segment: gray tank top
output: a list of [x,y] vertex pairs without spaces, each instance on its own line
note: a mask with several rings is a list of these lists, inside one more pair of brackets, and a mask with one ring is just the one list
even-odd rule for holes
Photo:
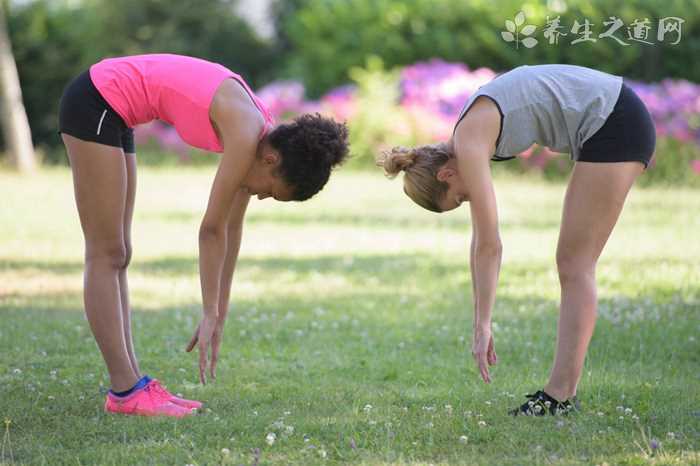
[[596,133],[603,125],[615,106],[622,87],[622,78],[588,68],[571,65],[538,65],[519,67],[501,75],[481,87],[470,97],[459,116],[458,124],[476,99],[483,95],[492,99],[498,106],[502,116],[501,129],[493,160],[504,160],[523,152],[534,143],[545,146],[557,152],[570,153],[573,160],[578,160],[583,143]]

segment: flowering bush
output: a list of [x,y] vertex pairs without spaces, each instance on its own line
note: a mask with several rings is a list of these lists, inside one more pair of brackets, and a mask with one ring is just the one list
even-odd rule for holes
[[[380,60],[376,57],[368,59],[366,67],[352,69],[350,75],[355,84],[333,89],[316,101],[305,99],[304,85],[295,81],[278,81],[261,88],[257,93],[278,120],[284,121],[304,112],[319,112],[349,122],[354,165],[371,165],[376,154],[394,145],[412,145],[446,141],[452,133],[454,124],[463,106],[471,94],[497,75],[494,71],[486,68],[470,69],[464,64],[445,62],[437,59],[408,66],[398,71],[385,71]],[[666,79],[658,83],[628,82],[648,108],[654,120],[659,138],[656,157],[646,179],[650,181],[688,182],[700,184],[700,86],[687,81]],[[559,157],[547,148],[534,146],[521,154],[519,163],[511,162],[505,165],[525,171],[538,171],[547,174],[563,173],[570,165],[566,157]],[[148,137],[156,138],[162,147],[186,157],[189,152],[172,129],[156,128],[152,126],[140,130],[139,141]]]

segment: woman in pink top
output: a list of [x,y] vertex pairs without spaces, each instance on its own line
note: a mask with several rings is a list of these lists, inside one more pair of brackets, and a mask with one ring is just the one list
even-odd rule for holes
[[145,415],[187,416],[202,404],[173,396],[155,380],[141,374],[133,349],[127,286],[127,269],[131,254],[130,233],[136,182],[136,170],[133,126],[158,119],[173,125],[183,140],[195,147],[222,154],[199,233],[199,259],[203,306],[202,318],[187,349],[199,348],[200,381],[205,384],[207,368],[214,379],[223,327],[228,310],[230,286],[240,244],[244,214],[251,195],[283,201],[304,201],[320,191],[326,183],[334,166],[342,162],[348,152],[347,129],[343,125],[317,115],[303,115],[291,123],[274,126],[269,112],[240,77],[221,65],[190,57],[160,54],[125,57],[103,60],[75,79],[67,86],[60,104],[59,127],[72,167],[76,200],[85,239],[85,271],[84,300],[87,317],[110,374],[111,386],[105,405],[106,411]]

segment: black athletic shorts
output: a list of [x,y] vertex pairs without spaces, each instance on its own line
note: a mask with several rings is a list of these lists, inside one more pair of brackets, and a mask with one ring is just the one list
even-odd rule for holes
[[133,129],[129,128],[120,116],[107,102],[101,95],[90,78],[89,71],[85,71],[70,82],[65,89],[59,105],[59,133],[65,133],[80,139],[116,147],[122,148],[125,153],[135,153]]
[[623,83],[621,91],[613,110],[602,127],[591,137],[584,142],[578,161],[602,163],[633,161],[639,161],[647,167],[653,156],[656,142],[656,133],[653,121],[645,105],[629,86]]

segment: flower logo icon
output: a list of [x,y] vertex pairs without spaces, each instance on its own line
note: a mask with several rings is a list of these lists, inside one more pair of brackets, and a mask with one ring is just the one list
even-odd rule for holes
[[[522,10],[515,15],[514,21],[508,20],[505,21],[506,31],[501,31],[501,35],[504,41],[509,42],[515,42],[517,50],[519,48],[519,44],[522,43],[527,48],[533,48],[538,42],[536,38],[530,36],[536,31],[536,26],[532,25],[525,25],[524,27],[520,28],[525,22],[525,15]],[[521,39],[520,36],[526,36]]]

